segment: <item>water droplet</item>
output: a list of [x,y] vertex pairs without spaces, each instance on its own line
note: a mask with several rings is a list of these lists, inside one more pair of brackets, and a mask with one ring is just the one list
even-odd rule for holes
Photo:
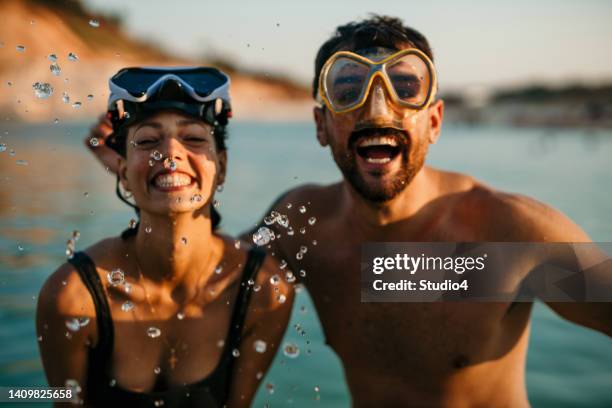
[[280,281],[280,277],[279,276],[275,274],[270,279],[270,283],[273,285],[278,285]]
[[89,140],[90,145],[93,147],[95,147],[99,146],[99,142],[98,138],[94,137],[91,137]]
[[315,386],[314,389],[314,391],[318,393],[320,392],[320,388],[319,386]]
[[215,208],[219,208],[220,204],[220,201],[216,199],[214,199],[212,205],[213,203],[213,207]]
[[132,285],[130,283],[126,282],[124,284],[124,289],[125,293],[131,293],[132,287]]
[[121,310],[124,312],[129,312],[134,309],[134,304],[130,301],[125,301],[121,306]]
[[65,323],[66,327],[71,331],[75,332],[79,330],[80,328],[80,326],[77,318],[69,318],[71,319],[67,319]]
[[306,278],[306,271],[304,270],[300,270],[299,273],[300,277],[304,278],[305,276]]
[[155,163],[155,161],[151,159],[150,159],[148,163],[150,167],[154,167]]
[[299,251],[303,253],[303,254],[307,253],[308,249],[306,246],[302,245],[302,247],[301,245]]
[[280,261],[279,268],[281,269],[285,269],[287,267],[287,263],[284,259]]
[[22,165],[27,166],[28,164],[29,163],[25,160],[21,159],[19,160],[17,160],[16,163],[18,165]]
[[306,305],[305,307],[303,304],[300,308],[300,312],[303,314],[305,314],[307,311]]
[[45,99],[52,95],[54,90],[54,89],[49,83],[45,83],[37,82],[32,85],[32,88],[36,97],[40,99]]
[[165,404],[164,400],[160,399],[161,400],[155,400],[154,405],[156,407],[160,407],[164,405]]
[[13,157],[16,155],[16,151],[13,149],[12,148],[9,152],[9,155]]
[[225,341],[222,339],[217,342],[217,346],[218,348],[222,348],[225,344]]
[[215,274],[221,274],[222,270],[223,272],[223,267],[220,265],[218,265],[215,269],[215,271],[214,269]]
[[256,292],[260,291],[261,290],[261,286],[260,285],[256,285],[253,287],[253,291]]
[[156,375],[160,374],[161,372],[161,368],[158,366],[153,369],[155,370],[153,370]]
[[148,328],[146,332],[148,337],[152,338],[156,338],[160,336],[161,334],[161,330],[158,328],[154,326],[152,326]]
[[18,246],[18,250],[20,251],[24,251],[24,247],[20,244]]
[[306,233],[306,229],[305,227],[301,227],[299,230],[299,231],[301,234],[305,234]]
[[68,55],[68,60],[74,62],[78,61],[79,58],[78,57],[75,53],[70,52]]
[[128,224],[128,228],[133,229],[135,229],[136,228],[138,223],[137,220],[132,218],[129,222]]
[[236,240],[234,244],[234,246],[236,249],[240,249],[241,245],[241,242],[238,240]]
[[283,227],[286,228],[289,226],[289,220],[287,216],[285,215],[280,215],[277,219],[277,223]]
[[233,349],[232,351],[232,355],[235,357],[239,357],[240,355],[240,351],[237,349]]
[[7,149],[7,145],[4,143],[0,143],[0,153],[3,152],[5,152]]
[[67,92],[63,92],[62,95],[62,99],[63,103],[68,104],[70,102],[70,98]]
[[16,48],[17,51],[20,52],[24,52],[26,49],[26,47],[22,45],[17,45]]
[[78,101],[74,102],[71,106],[75,109],[79,109],[82,105],[82,103]]
[[152,153],[151,151],[150,158],[152,158],[154,160],[158,161],[162,159],[163,156],[159,151],[155,150]]
[[163,164],[164,168],[165,168],[171,171],[176,171],[176,170],[178,166],[176,162],[171,158],[167,157],[164,161]]
[[270,228],[264,227],[260,227],[253,235],[252,237],[253,241],[256,245],[261,246],[267,245],[270,241],[274,239],[274,232],[269,229]]
[[99,20],[95,19],[90,19],[89,21],[89,25],[94,28],[98,28],[100,25],[100,24]]
[[266,225],[270,225],[274,223],[275,221],[275,219],[270,216],[265,216],[263,220]]
[[303,214],[306,212],[306,207],[302,205],[302,206],[299,207],[299,212]]
[[296,358],[299,356],[300,352],[299,347],[294,343],[288,342],[283,346],[283,351],[284,355],[290,358]]
[[263,378],[263,372],[260,371],[256,373],[256,379],[259,380],[262,378]]
[[68,388],[72,389],[74,392],[79,393],[81,392],[81,388],[78,381],[74,379],[66,379],[65,383],[65,387]]
[[111,379],[109,382],[109,386],[112,387],[116,386],[116,379]]
[[286,299],[286,296],[283,294],[279,294],[277,297],[277,301],[282,304],[285,303]]
[[294,229],[291,227],[290,226],[287,230],[287,235],[292,236],[294,235]]
[[61,70],[60,66],[56,63],[52,63],[50,66],[50,70],[53,75],[56,76],[60,76],[61,72]]
[[182,237],[181,239],[181,243],[185,245],[187,244],[187,239],[186,237]]
[[254,343],[254,348],[257,353],[263,353],[266,351],[267,347],[267,345],[265,341],[261,340],[256,340]]
[[300,260],[303,259],[303,254],[302,252],[298,252],[297,254],[296,252],[296,259]]
[[273,384],[271,383],[267,383],[265,386],[266,391],[271,395],[272,394],[274,394],[275,388]]
[[308,220],[308,224],[312,226],[313,225],[316,223],[316,217],[310,217]]
[[312,243],[313,246],[316,246],[318,244],[317,240],[313,240]]
[[49,54],[47,57],[49,61],[54,63],[55,62],[57,61],[57,57],[56,54]]
[[287,271],[285,274],[285,278],[288,283],[293,283],[296,279],[296,278],[292,271]]
[[176,314],[178,320],[183,320],[185,317],[185,313],[183,312],[178,312],[177,315]]
[[216,191],[220,193],[223,192],[224,188],[224,186],[225,185],[221,184],[217,186]]
[[55,124],[59,124],[60,122],[61,121],[57,118],[55,118],[53,122]]
[[152,228],[151,226],[147,226],[146,228],[145,226],[145,231],[146,233],[150,233],[152,232]]
[[87,96],[87,100],[90,101],[92,101],[94,97],[92,94],[88,94]]
[[38,336],[37,338],[38,342],[42,342],[43,338],[43,336]]
[[107,280],[111,286],[117,286],[122,285],[125,281],[125,275],[123,271],[119,268],[114,269],[114,270],[107,272]]

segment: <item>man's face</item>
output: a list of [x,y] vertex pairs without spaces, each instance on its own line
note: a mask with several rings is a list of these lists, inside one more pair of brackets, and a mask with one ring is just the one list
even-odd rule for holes
[[[347,113],[336,114],[325,108],[315,108],[315,119],[317,123],[317,135],[321,144],[330,146],[335,161],[345,177],[356,191],[369,201],[380,202],[389,201],[403,191],[423,166],[429,145],[436,140],[442,115],[442,101],[431,104],[429,108],[417,111],[400,106],[394,103],[381,79],[377,77],[374,80],[365,104],[358,109]],[[375,61],[399,51],[378,48],[355,52]]]

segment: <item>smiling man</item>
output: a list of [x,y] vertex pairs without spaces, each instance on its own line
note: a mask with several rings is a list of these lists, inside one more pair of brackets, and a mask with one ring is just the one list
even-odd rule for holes
[[[525,367],[532,302],[459,303],[360,303],[360,265],[362,245],[367,242],[430,242],[434,241],[479,242],[517,241],[570,242],[589,241],[587,235],[564,215],[548,206],[526,197],[497,191],[466,175],[438,170],[424,165],[429,146],[439,140],[445,104],[436,97],[437,85],[432,51],[425,37],[395,18],[374,16],[369,19],[340,26],[330,39],[321,46],[316,58],[313,96],[321,103],[314,110],[318,143],[328,148],[344,177],[341,182],[330,185],[305,185],[288,192],[275,203],[261,225],[273,225],[274,215],[287,214],[294,232],[275,225],[282,237],[273,241],[272,253],[288,262],[288,269],[299,271],[314,300],[328,343],[342,360],[355,406],[438,406],[459,407],[484,406],[529,406],[525,385]],[[564,318],[611,335],[611,303],[549,303]],[[530,270],[509,268],[509,281],[518,282],[528,277]]]

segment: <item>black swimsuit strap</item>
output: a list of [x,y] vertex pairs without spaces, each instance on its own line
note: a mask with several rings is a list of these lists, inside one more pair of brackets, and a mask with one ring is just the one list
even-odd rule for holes
[[[95,373],[95,377],[101,377],[105,374],[112,355],[114,335],[114,331],[111,313],[105,291],[93,261],[88,255],[83,252],[76,252],[73,257],[69,262],[74,266],[83,282],[90,293],[94,303],[96,315],[98,334],[98,341],[96,347],[92,349],[90,357],[95,361],[90,362],[89,366],[98,368]],[[100,372],[99,369],[104,367],[104,372]]]

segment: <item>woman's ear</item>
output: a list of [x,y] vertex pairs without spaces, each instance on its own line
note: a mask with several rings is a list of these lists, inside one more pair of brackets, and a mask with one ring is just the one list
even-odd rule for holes
[[218,156],[219,168],[217,178],[217,186],[223,185],[225,181],[226,172],[227,166],[227,152],[225,150],[218,152]]
[[313,110],[314,118],[316,126],[316,135],[319,142],[322,147],[326,147],[329,143],[325,123],[325,108],[323,107],[315,106]]
[[122,185],[123,189],[126,191],[130,191],[129,184],[127,176],[127,163],[126,159],[122,156],[118,154],[117,161],[117,169],[118,169],[117,173],[119,180]]

